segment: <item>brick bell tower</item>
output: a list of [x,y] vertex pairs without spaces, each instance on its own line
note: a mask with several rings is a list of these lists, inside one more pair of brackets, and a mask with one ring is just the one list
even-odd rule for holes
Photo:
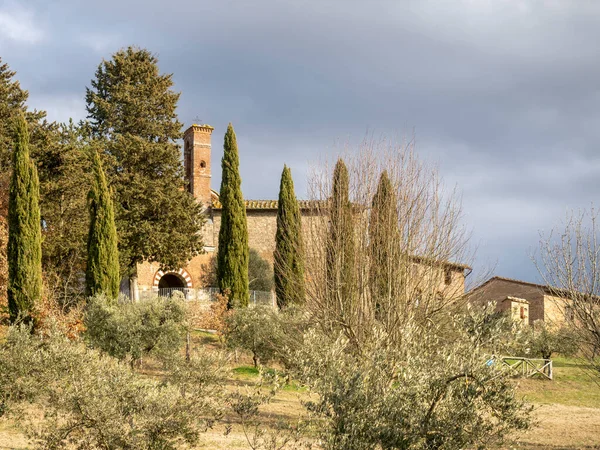
[[211,202],[211,190],[210,186],[211,172],[211,135],[214,129],[211,125],[201,125],[193,124],[184,133],[184,168],[188,191],[200,202],[206,207],[210,206]]

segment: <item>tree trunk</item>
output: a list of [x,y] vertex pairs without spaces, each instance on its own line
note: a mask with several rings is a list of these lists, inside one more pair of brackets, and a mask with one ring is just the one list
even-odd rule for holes
[[191,358],[190,351],[190,332],[188,331],[186,335],[186,361],[189,362]]
[[134,302],[138,302],[139,300],[138,280],[137,273],[137,269],[136,267],[130,276],[129,280],[130,286],[129,292],[131,301]]

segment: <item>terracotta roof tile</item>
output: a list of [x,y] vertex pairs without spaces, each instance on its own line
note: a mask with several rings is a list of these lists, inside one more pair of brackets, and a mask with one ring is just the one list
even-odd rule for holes
[[[278,210],[278,200],[245,200],[244,202],[247,210]],[[299,200],[298,202],[301,210],[306,210],[311,208],[311,201],[307,200]],[[218,210],[222,208],[222,205],[217,196],[213,195],[212,202],[212,208]]]

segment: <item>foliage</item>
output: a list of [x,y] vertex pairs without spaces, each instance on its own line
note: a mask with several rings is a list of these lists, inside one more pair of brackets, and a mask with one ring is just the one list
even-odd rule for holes
[[41,127],[40,121],[46,116],[45,112],[36,110],[32,111],[27,111],[26,101],[29,95],[28,91],[22,89],[19,82],[13,79],[16,74],[16,72],[10,70],[8,64],[2,62],[0,57],[0,173],[9,173],[11,165],[13,144],[13,123],[23,114],[29,128],[32,132],[32,141],[33,147],[37,147],[37,127]]
[[71,339],[78,339],[85,330],[83,322],[84,312],[84,303],[72,304],[70,308],[65,308],[63,304],[53,296],[49,295],[44,295],[41,300],[35,305],[34,314],[34,318],[36,326],[36,331],[43,334],[52,331],[57,331]]
[[246,350],[252,353],[255,367],[260,363],[265,364],[275,357],[277,353],[278,338],[282,332],[278,318],[278,314],[272,307],[259,305],[251,308],[245,308],[235,309],[226,319],[225,339],[228,347],[238,349]]
[[[273,272],[270,263],[262,257],[256,249],[250,247],[249,252],[248,274],[249,282],[249,289],[257,291],[271,291],[273,287]],[[203,265],[203,272],[202,281],[204,286],[210,287],[214,287],[218,286],[217,274],[218,270],[217,268],[218,258],[213,256],[207,264]]]
[[46,284],[44,293],[54,297],[59,304],[65,307],[71,307],[85,298],[85,276],[87,253],[86,242],[89,230],[89,215],[85,214],[87,197],[93,174],[89,153],[89,146],[81,136],[81,129],[72,122],[66,124],[48,126],[43,140],[36,150],[34,156],[37,164],[40,182],[40,206],[42,222],[42,263]]
[[249,258],[248,231],[245,206],[241,190],[241,180],[239,172],[239,158],[236,137],[233,127],[230,122],[224,140],[224,154],[222,160],[222,178],[219,198],[222,205],[221,222],[218,241],[217,266],[217,278],[220,291],[224,293],[227,289],[230,293],[230,307],[239,306],[244,307],[248,306],[249,294],[248,269]]
[[293,181],[290,169],[284,165],[280,185],[277,217],[276,246],[274,254],[274,280],[278,306],[282,308],[286,306],[303,304],[305,299],[304,256],[301,217],[298,202],[295,195]]
[[9,177],[4,174],[0,174],[0,323],[4,322],[9,317],[7,293],[8,275],[7,243],[8,241],[8,223],[7,219],[8,211],[8,195]]
[[216,330],[218,338],[222,339],[224,335],[226,327],[226,318],[229,313],[228,303],[229,299],[227,293],[223,294],[217,293],[215,300],[211,302],[208,311],[204,309],[197,312],[191,310],[202,307],[201,302],[188,302],[188,311],[192,314],[191,323],[197,327],[210,330]]
[[579,353],[586,361],[596,380],[600,379],[600,359],[598,355],[600,348],[600,273],[598,269],[600,262],[600,243],[597,211],[593,209],[589,211],[583,211],[578,214],[568,213],[562,229],[551,231],[549,235],[542,235],[540,242],[540,251],[535,263],[545,284],[549,287],[550,294],[557,300],[555,304],[560,312],[578,345]]
[[249,263],[248,268],[249,286],[250,290],[268,292],[273,289],[273,271],[270,263],[266,259],[262,258],[260,254],[256,249],[250,248],[249,251]]
[[26,104],[29,95],[27,91],[21,88],[20,83],[14,79],[16,73],[9,68],[8,64],[4,63],[0,56],[0,320],[8,311],[7,287],[8,283],[8,262],[7,258],[8,232],[8,209],[9,187],[11,175],[14,145],[14,125],[20,116],[24,114],[30,133],[30,150],[35,157],[38,146],[43,148],[43,140],[46,135],[47,122],[42,122],[45,116],[45,112],[36,110],[28,112]]
[[176,108],[180,94],[172,91],[172,74],[159,74],[158,61],[148,50],[129,47],[113,54],[112,59],[101,63],[86,93],[86,100],[89,121],[86,125],[92,137],[99,140],[104,149],[104,166],[115,196],[115,211],[122,273],[134,276],[136,264],[145,261],[158,261],[163,269],[173,269],[183,266],[192,257],[202,251],[203,245],[200,230],[204,220],[200,206],[184,187],[183,171],[177,140],[181,138],[181,124],[177,119]]
[[372,201],[371,208],[369,230],[370,244],[370,252],[373,262],[370,267],[370,279],[369,283],[373,300],[375,304],[375,312],[378,320],[387,320],[390,316],[386,310],[392,303],[392,299],[397,297],[397,287],[395,281],[397,277],[399,253],[399,247],[387,245],[390,240],[397,241],[399,236],[398,221],[398,215],[396,195],[387,171],[383,171],[380,177],[378,185]]
[[488,366],[487,339],[469,334],[462,327],[463,317],[447,317],[445,331],[431,322],[420,324],[415,320],[402,325],[402,343],[393,339],[379,326],[362,344],[360,351],[341,333],[336,340],[316,328],[307,334],[305,344],[296,355],[297,376],[319,396],[307,403],[308,409],[322,419],[320,434],[325,449],[403,449],[420,448],[433,449],[488,448],[501,441],[515,430],[523,430],[528,427],[530,409],[515,398],[514,388],[500,365]]
[[467,266],[462,265],[470,256],[467,233],[462,222],[459,195],[445,190],[436,169],[419,161],[411,143],[397,145],[394,141],[366,139],[356,151],[346,149],[343,159],[338,158],[332,172],[326,163],[313,174],[308,185],[311,209],[304,223],[306,239],[306,307],[313,321],[325,332],[336,337],[340,330],[358,350],[363,340],[369,340],[374,330],[382,327],[392,340],[402,341],[402,323],[415,319],[421,322],[437,321],[436,316],[443,317],[448,311],[460,308],[466,303],[463,278],[467,275]]
[[205,354],[195,356],[189,363],[175,358],[170,363],[170,370],[162,382],[137,375],[128,366],[88,348],[79,341],[69,341],[59,333],[51,332],[43,336],[34,336],[25,328],[12,328],[5,343],[0,344],[0,397],[6,413],[16,414],[24,401],[34,402],[44,409],[43,418],[35,417],[24,422],[37,449],[60,449],[68,447],[92,449],[177,449],[194,447],[200,436],[221,414],[222,387],[218,381],[222,376],[222,360]]
[[521,356],[540,357],[544,359],[550,359],[552,355],[558,353],[564,356],[572,356],[578,351],[577,337],[573,330],[567,326],[557,327],[550,326],[543,321],[537,320],[532,326],[528,327],[525,339],[527,345],[526,352],[528,353]]
[[330,224],[326,250],[327,271],[326,284],[328,303],[344,310],[349,308],[348,302],[352,302],[354,298],[353,292],[354,288],[354,236],[352,212],[352,206],[349,199],[349,177],[348,170],[343,160],[339,158],[334,168],[331,195],[329,217]]
[[15,125],[15,149],[13,153],[13,171],[10,185],[9,208],[9,231],[7,252],[9,268],[8,289],[8,303],[12,322],[22,320],[29,321],[35,304],[42,296],[41,235],[39,200],[39,183],[36,168],[29,155],[29,137],[25,118],[21,115],[17,120]]
[[132,303],[128,302],[118,303],[101,295],[89,300],[84,320],[86,330],[84,337],[91,346],[121,360],[129,360],[132,364],[140,361],[142,357],[151,354],[161,358],[178,351],[184,342],[186,331],[185,321],[186,317],[185,305],[181,302],[172,299],[154,298]]
[[272,360],[277,360],[287,366],[291,364],[289,358],[294,356],[290,353],[302,345],[303,340],[302,336],[307,326],[306,320],[302,311],[292,308],[285,309],[280,312],[270,306],[258,305],[250,308],[235,309],[228,314],[225,320],[225,342],[231,348],[245,350],[252,353],[254,365],[265,364]]
[[89,193],[89,203],[90,223],[88,239],[88,257],[86,273],[86,295],[91,296],[104,293],[108,298],[117,299],[119,292],[119,261],[117,243],[117,236],[114,218],[114,211],[111,196],[102,167],[98,153],[94,150],[92,154],[94,177],[93,183]]
[[529,327],[522,324],[514,320],[505,312],[496,311],[496,302],[490,302],[484,306],[468,304],[462,315],[458,316],[462,320],[461,327],[478,345],[485,345],[488,352],[497,355],[516,355],[520,354],[526,350]]

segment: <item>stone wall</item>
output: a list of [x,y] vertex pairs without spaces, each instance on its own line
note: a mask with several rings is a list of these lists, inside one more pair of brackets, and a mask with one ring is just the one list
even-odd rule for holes
[[[273,264],[273,253],[275,249],[276,217],[277,211],[272,209],[258,210],[247,210],[247,217],[249,241],[249,247],[256,249],[263,258]],[[184,269],[190,275],[193,288],[204,287],[203,280],[207,267],[210,263],[211,258],[215,255],[218,247],[218,237],[221,221],[221,210],[214,210],[209,213],[203,232],[205,247],[205,253],[194,257]],[[155,277],[160,268],[159,263],[143,263],[138,266],[138,284],[141,291],[150,290],[154,284]],[[307,241],[310,216],[305,214],[302,216],[304,240]]]
[[565,308],[569,302],[564,298],[548,295],[544,295],[544,321],[552,326],[560,326],[564,324],[566,320],[565,313]]
[[[272,264],[275,247],[276,221],[277,210],[271,209],[254,209],[247,211],[247,217],[249,240],[249,247],[257,250],[261,256]],[[218,237],[221,221],[221,210],[211,210],[209,214],[203,232],[206,253],[194,257],[183,270],[189,275],[193,288],[206,287],[204,283],[204,276],[211,259],[216,253],[218,246]],[[465,280],[463,270],[446,265],[424,266],[414,263],[414,276],[418,279],[425,277],[433,277],[438,286],[437,291],[446,297],[456,297],[464,293]],[[156,283],[156,275],[160,268],[158,263],[145,263],[138,266],[138,284],[140,292],[151,290]],[[315,232],[316,227],[323,226],[326,222],[320,219],[316,220],[314,215],[304,211],[302,216],[303,236],[305,244],[309,244],[311,233]],[[432,284],[426,283],[428,287]]]

